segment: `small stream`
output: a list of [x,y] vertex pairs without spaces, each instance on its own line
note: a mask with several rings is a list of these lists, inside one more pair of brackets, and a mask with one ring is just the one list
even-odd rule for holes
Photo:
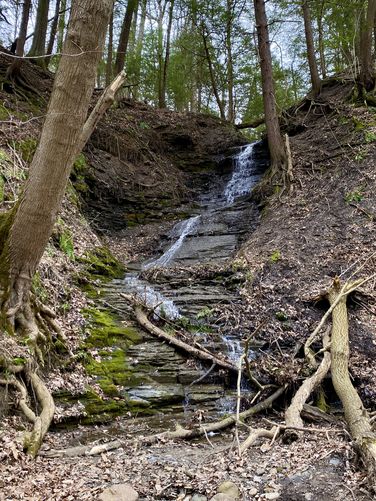
[[[161,250],[159,256],[138,265],[140,272],[128,272],[124,279],[112,281],[106,293],[112,305],[119,292],[131,293],[137,296],[157,313],[172,321],[185,316],[191,321],[197,323],[197,314],[203,309],[219,303],[235,302],[239,299],[220,284],[212,286],[196,283],[183,286],[174,283],[152,284],[141,278],[142,271],[155,268],[180,267],[212,262],[218,263],[231,257],[240,246],[242,237],[248,232],[258,215],[256,210],[247,197],[263,173],[265,164],[261,168],[255,157],[255,150],[260,143],[252,143],[241,148],[233,158],[233,170],[227,181],[204,194],[197,200],[197,208],[191,217],[176,224],[169,234],[167,243]],[[234,397],[225,392],[223,383],[218,385],[218,380],[209,378],[199,385],[188,386],[208,369],[186,369],[185,359],[172,348],[148,336],[143,343],[132,346],[128,352],[130,362],[134,361],[134,367],[141,370],[149,366],[148,373],[149,380],[137,387],[129,388],[127,395],[136,403],[152,402],[152,405],[163,405],[164,391],[169,395],[176,395],[177,410],[183,402],[184,408],[197,404],[214,405],[218,411],[229,412],[234,404]],[[217,352],[221,351],[236,364],[244,349],[241,342],[242,332],[236,336],[222,336],[215,345],[207,347]],[[196,332],[197,339],[205,344],[205,332]]]

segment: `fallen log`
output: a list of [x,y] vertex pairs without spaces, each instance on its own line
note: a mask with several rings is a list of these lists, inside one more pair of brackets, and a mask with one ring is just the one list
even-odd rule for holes
[[235,127],[240,130],[241,129],[252,128],[256,128],[261,125],[265,123],[265,117],[262,117],[257,119],[252,122],[237,124],[235,124]]
[[[323,359],[315,373],[310,377],[306,379],[295,394],[290,404],[285,413],[285,418],[286,426],[291,430],[285,434],[284,439],[286,441],[291,441],[298,438],[298,434],[292,429],[295,428],[303,427],[303,421],[301,417],[301,413],[304,405],[313,391],[322,381],[330,369],[331,360],[330,351],[325,351]],[[329,335],[326,331],[323,338],[323,345],[325,350],[327,350],[329,346]]]
[[[223,419],[206,425],[200,425],[195,428],[187,429],[178,426],[176,430],[163,432],[143,437],[139,437],[134,441],[134,445],[150,445],[160,440],[193,439],[213,433],[221,431],[237,423],[239,419],[243,421],[248,418],[271,407],[274,401],[283,394],[287,386],[285,385],[276,390],[273,394],[261,402],[242,412],[238,415],[234,414]],[[119,440],[116,440],[102,444],[98,444],[85,446],[79,446],[66,449],[45,451],[41,451],[41,455],[48,457],[70,457],[84,455],[90,456],[100,454],[107,451],[114,450],[123,446],[126,442]]]
[[148,318],[144,307],[131,296],[125,294],[121,294],[121,297],[133,303],[135,315],[138,322],[146,331],[173,346],[192,355],[197,358],[217,365],[217,366],[237,373],[238,369],[236,365],[224,359],[218,357],[202,347],[198,348],[194,343],[189,344],[176,337],[169,334],[162,329],[152,323]]

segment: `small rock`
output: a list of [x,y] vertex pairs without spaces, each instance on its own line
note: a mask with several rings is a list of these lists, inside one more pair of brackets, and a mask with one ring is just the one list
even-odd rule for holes
[[117,484],[107,488],[103,490],[99,497],[100,501],[138,501],[139,497],[138,493],[133,489],[131,485],[124,483],[126,484]]
[[312,501],[314,496],[314,494],[312,493],[306,493],[304,496],[305,500],[308,501]]
[[342,460],[338,457],[335,456],[333,457],[329,460],[329,464],[334,466],[338,466],[342,464]]
[[270,501],[278,499],[280,497],[280,493],[278,492],[268,492],[270,493],[266,493],[263,495],[264,499],[266,499]]
[[258,476],[254,476],[253,479],[254,482],[258,483],[262,482],[262,478]]
[[264,474],[265,472],[265,468],[259,468],[256,470],[256,474],[259,476]]
[[194,494],[191,499],[191,501],[207,501],[207,497],[203,495],[198,494]]
[[249,495],[253,497],[257,495],[258,493],[258,489],[255,487],[251,488],[249,491]]
[[223,493],[219,493],[210,499],[210,501],[234,501],[235,499],[233,497]]
[[224,494],[228,496],[232,499],[234,500],[238,500],[240,496],[240,493],[239,489],[235,483],[230,481],[226,481],[219,485],[219,486],[217,490],[218,493],[220,493]]

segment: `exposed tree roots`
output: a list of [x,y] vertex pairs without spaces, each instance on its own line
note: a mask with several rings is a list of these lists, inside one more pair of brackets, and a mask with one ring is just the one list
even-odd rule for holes
[[312,369],[317,367],[316,357],[309,348],[318,336],[327,318],[332,314],[332,335],[329,343],[328,331],[323,336],[323,348],[324,356],[319,366],[311,377],[306,379],[293,398],[291,404],[285,413],[286,427],[290,429],[286,434],[287,440],[295,439],[299,436],[292,430],[297,430],[304,425],[300,415],[309,396],[320,383],[331,368],[332,381],[335,390],[343,405],[345,419],[356,448],[359,452],[368,474],[370,487],[376,492],[376,435],[373,431],[371,420],[358,394],[351,381],[348,366],[350,354],[348,332],[348,322],[346,302],[349,294],[372,278],[347,282],[342,286],[339,279],[335,279],[327,294],[330,303],[330,307],[322,318],[318,326],[305,342],[305,353],[308,364]]
[[[301,413],[308,398],[314,390],[322,381],[330,369],[331,358],[329,351],[325,351],[322,361],[315,373],[310,377],[305,380],[294,396],[289,407],[288,408],[285,413],[285,421],[287,427],[303,427],[303,421],[301,417]],[[285,433],[284,440],[287,441],[297,438],[295,430],[289,429],[291,430]],[[326,331],[323,339],[324,349],[327,350],[329,346],[329,335]]]
[[333,386],[343,405],[345,417],[350,432],[355,444],[359,451],[367,471],[370,485],[376,492],[376,434],[373,432],[370,418],[360,398],[351,381],[348,368],[349,355],[348,322],[346,302],[348,291],[354,288],[352,283],[346,283],[342,288],[339,279],[336,279],[329,291],[328,297],[331,305],[335,305],[332,312],[333,325],[332,330],[331,349],[332,365],[331,369],[332,375]]

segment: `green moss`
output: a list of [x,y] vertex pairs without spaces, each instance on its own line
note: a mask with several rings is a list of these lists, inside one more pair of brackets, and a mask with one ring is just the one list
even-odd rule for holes
[[124,414],[127,410],[127,406],[125,400],[103,399],[93,390],[89,388],[87,391],[80,399],[84,406],[87,417],[82,420],[84,423],[105,422],[111,420],[114,415],[119,415]]
[[0,103],[0,120],[2,121],[9,120],[10,114],[6,107],[5,108],[4,104]]
[[118,348],[113,350],[105,352],[97,358],[90,357],[84,366],[88,374],[97,377],[97,381],[104,393],[109,396],[119,396],[119,391],[118,386],[134,386],[141,383],[141,381],[130,369],[128,365],[125,352],[122,349]]
[[277,311],[275,314],[276,319],[283,322],[288,320],[288,317],[285,312],[281,311]]
[[281,258],[281,252],[277,249],[273,251],[269,259],[270,261],[270,262],[274,263],[278,262]]
[[82,152],[76,159],[73,165],[72,171],[70,177],[71,182],[76,192],[84,196],[89,192],[89,187],[87,181],[93,178],[89,171],[89,167],[85,156]]
[[48,293],[46,289],[43,285],[41,278],[40,273],[37,271],[33,277],[32,282],[32,290],[35,294],[42,302],[43,303],[47,301],[48,299]]
[[108,281],[108,279],[118,278],[122,277],[125,271],[125,267],[112,255],[108,248],[104,247],[99,247],[87,252],[83,257],[79,258],[79,261],[85,264],[86,278],[100,279],[103,281]]
[[27,162],[28,163],[30,163],[33,157],[37,147],[38,143],[36,139],[32,138],[27,138],[27,139],[15,143],[15,149],[20,153],[23,160]]
[[99,348],[111,346],[115,342],[121,343],[127,346],[133,343],[140,341],[141,336],[136,330],[131,327],[122,326],[108,311],[99,310],[94,308],[88,308],[83,311],[84,315],[89,321],[89,336],[84,343],[88,347],[94,347]]

